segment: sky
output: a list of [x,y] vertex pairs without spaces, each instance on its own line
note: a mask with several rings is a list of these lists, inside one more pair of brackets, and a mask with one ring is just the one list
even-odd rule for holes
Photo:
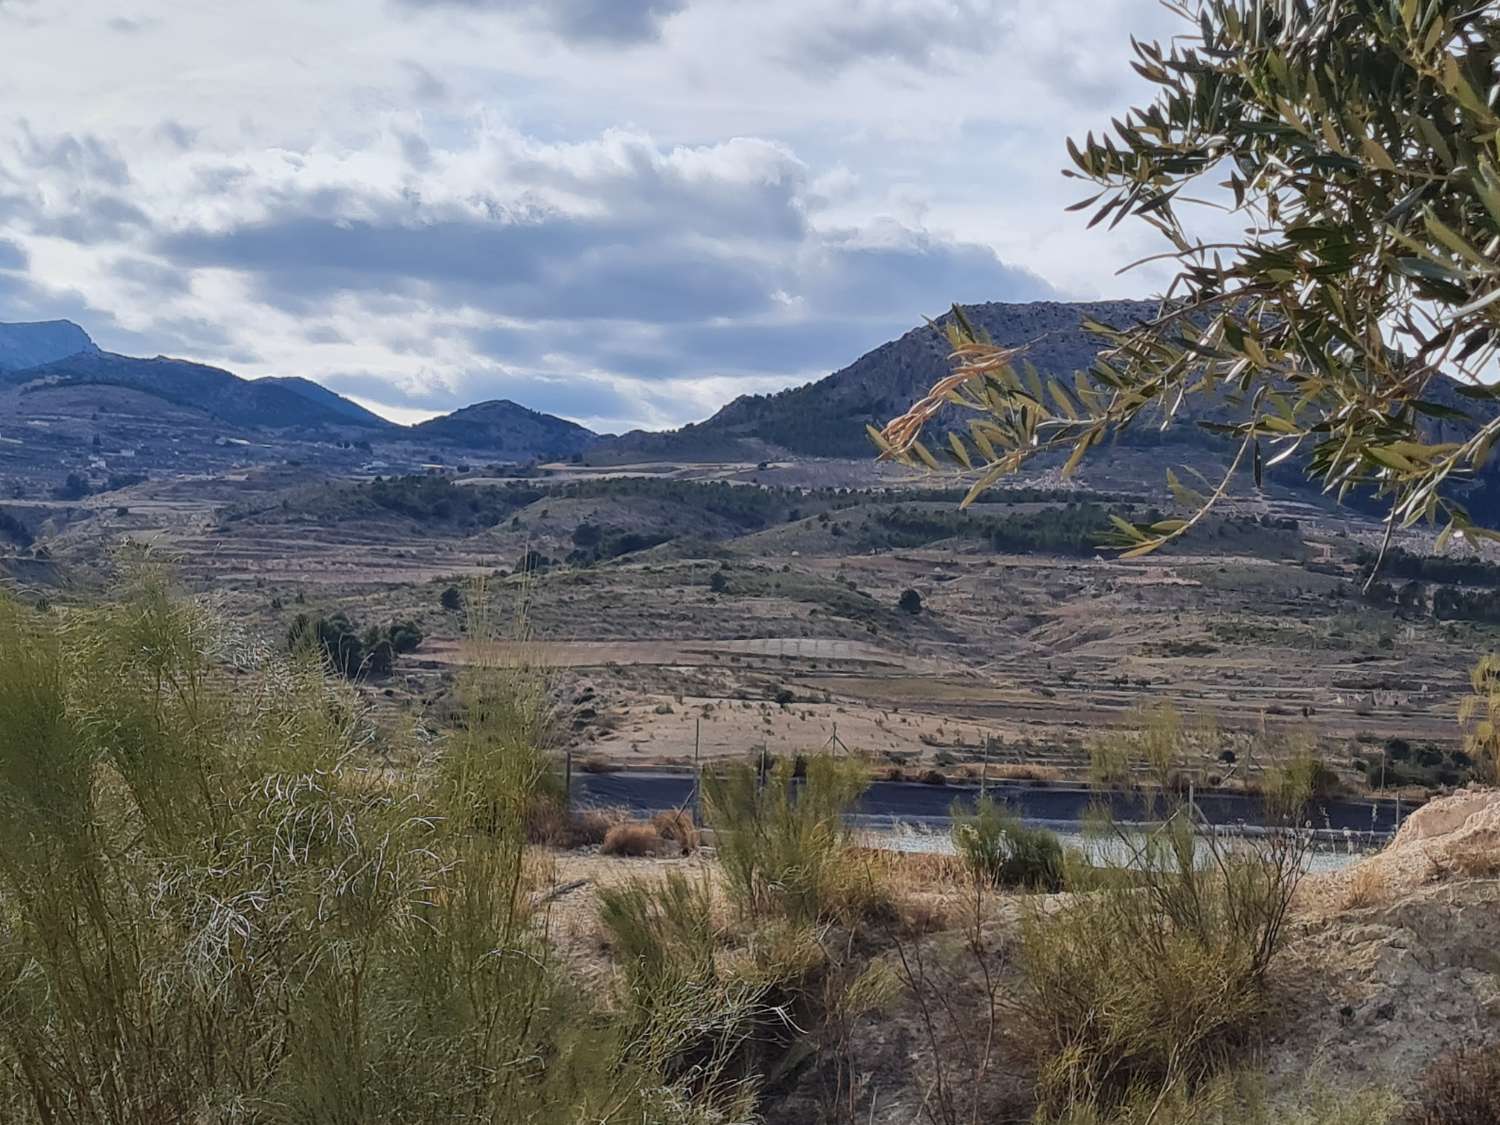
[[1064,207],[1084,193],[1063,175],[1066,137],[1100,130],[1148,92],[1129,66],[1129,38],[1165,39],[1180,27],[1152,0],[177,0],[0,0],[0,106],[0,321],[73,318],[110,351],[195,358],[251,377],[301,374],[402,422],[487,399],[506,398],[610,432],[699,421],[734,397],[818,379],[957,302],[1148,296],[1165,281],[1149,270],[1116,271],[1154,248],[1144,230],[1091,231]]

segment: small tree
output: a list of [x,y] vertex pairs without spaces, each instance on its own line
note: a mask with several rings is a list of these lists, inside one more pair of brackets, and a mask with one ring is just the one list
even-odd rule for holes
[[386,630],[386,636],[396,654],[405,654],[417,650],[425,636],[419,627],[409,621],[398,621],[390,624]]
[[440,596],[440,607],[449,612],[458,612],[464,608],[464,599],[460,590],[455,586],[450,585],[443,590]]
[[922,611],[923,606],[922,599],[919,593],[913,589],[908,588],[902,592],[898,601],[898,608],[905,613],[916,615]]

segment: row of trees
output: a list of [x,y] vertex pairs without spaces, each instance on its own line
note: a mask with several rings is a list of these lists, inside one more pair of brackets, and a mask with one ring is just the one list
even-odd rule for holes
[[313,617],[304,613],[298,614],[288,629],[288,646],[294,652],[310,651],[316,653],[329,669],[348,679],[387,676],[394,670],[398,656],[414,651],[423,641],[423,633],[414,623],[407,621],[394,622],[383,627],[371,626],[361,629],[342,611],[331,615]]

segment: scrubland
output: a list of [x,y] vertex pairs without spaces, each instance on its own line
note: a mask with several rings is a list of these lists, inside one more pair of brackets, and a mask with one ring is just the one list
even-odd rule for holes
[[1128,865],[1064,846],[994,806],[956,820],[954,856],[899,856],[870,848],[842,818],[869,778],[868,763],[849,757],[782,758],[768,779],[734,761],[706,773],[701,831],[685,813],[643,823],[567,806],[555,769],[556,695],[509,622],[493,622],[482,590],[468,600],[468,661],[456,686],[456,722],[440,733],[391,728],[306,646],[290,656],[226,629],[203,602],[174,592],[159,575],[138,571],[116,602],[63,610],[0,602],[0,973],[0,1107],[15,1122],[663,1121],[1452,1122],[1494,1120],[1496,976],[1485,925],[1493,916],[1499,802],[1478,789],[1433,804],[1412,819],[1388,850],[1335,877],[1305,877],[1297,810],[1312,775],[1286,767],[1268,787],[1268,815],[1286,831],[1242,842],[1195,834],[1190,809],[1165,797],[1154,835],[1115,834],[1133,851]]

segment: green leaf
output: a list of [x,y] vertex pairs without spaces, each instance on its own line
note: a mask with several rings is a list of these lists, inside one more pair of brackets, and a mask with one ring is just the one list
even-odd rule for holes
[[1361,149],[1367,160],[1383,171],[1395,171],[1396,166],[1390,155],[1385,148],[1372,138],[1364,137],[1361,143]]
[[940,471],[940,467],[937,461],[921,441],[916,441],[912,443],[911,449],[931,471],[935,472]]
[[1368,456],[1383,466],[1405,473],[1414,473],[1418,472],[1418,467],[1394,447],[1388,446],[1367,446],[1364,451]]
[[955,433],[950,432],[948,436],[950,444],[955,456],[965,468],[972,471],[974,467],[967,449],[959,436]]
[[1123,537],[1132,542],[1142,541],[1147,537],[1135,525],[1115,514],[1111,513],[1109,519]]

